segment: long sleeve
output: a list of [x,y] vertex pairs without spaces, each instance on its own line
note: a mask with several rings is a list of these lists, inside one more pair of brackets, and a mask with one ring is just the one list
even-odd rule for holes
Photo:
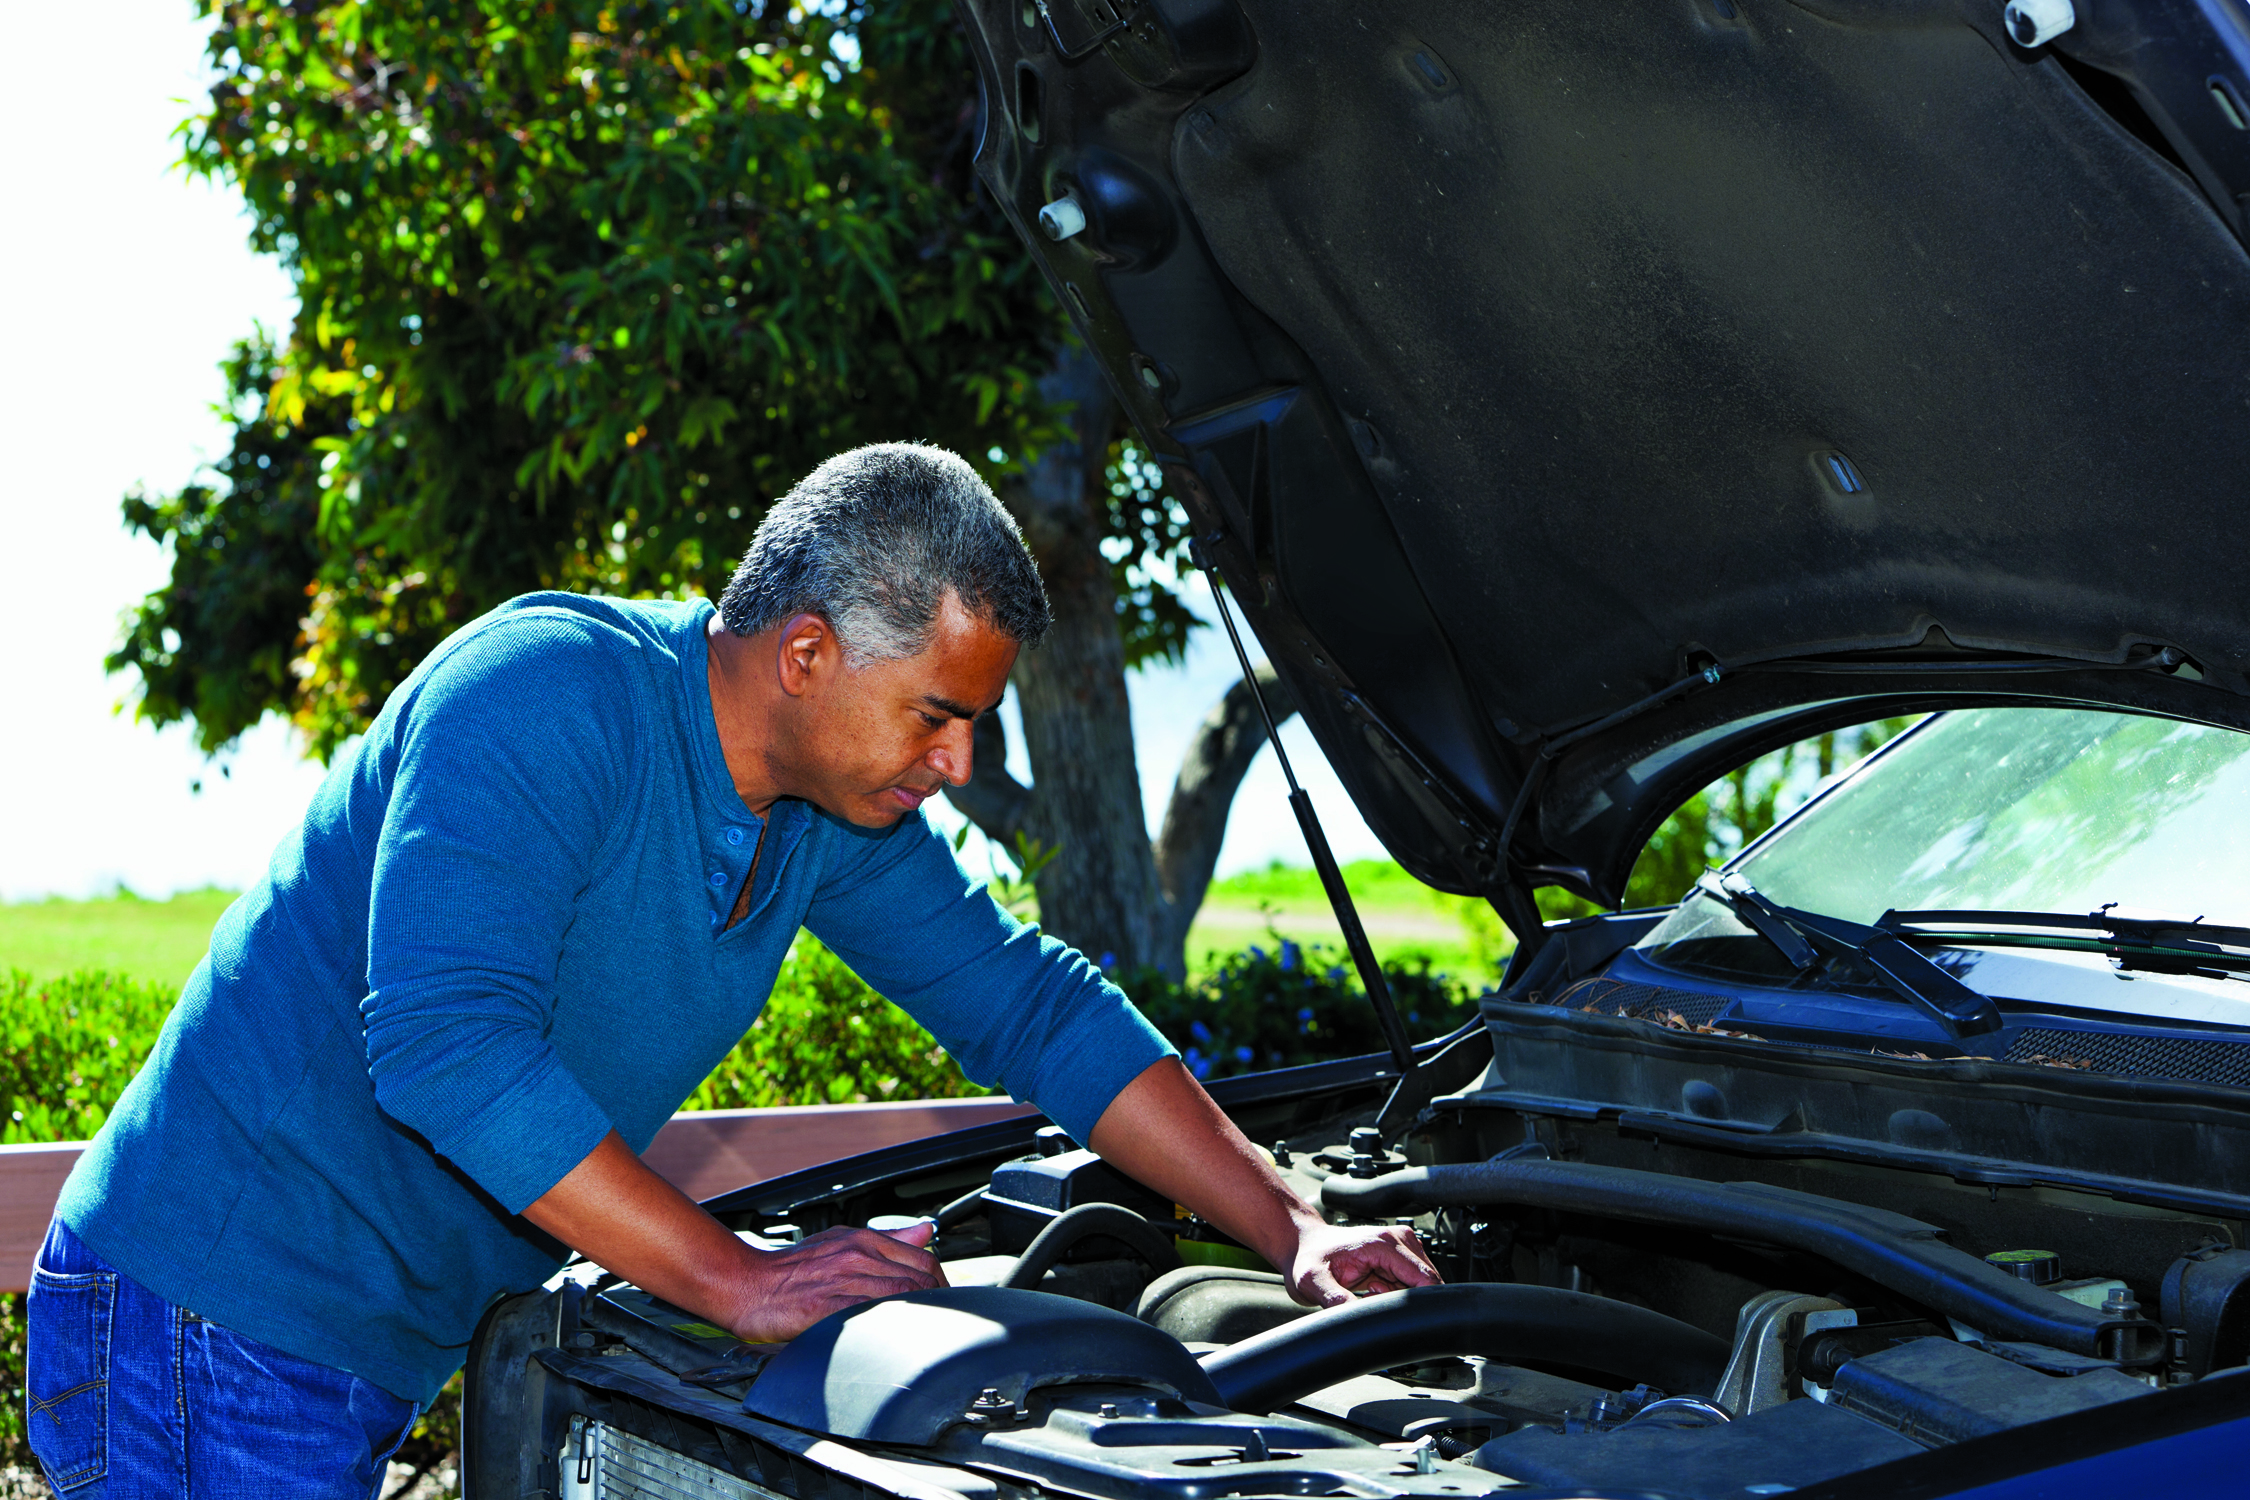
[[612,829],[628,779],[634,717],[642,711],[629,662],[587,622],[533,613],[481,631],[436,665],[394,727],[395,778],[379,840],[369,912],[369,990],[362,1004],[368,1066],[379,1105],[515,1214],[536,1200],[599,1143],[611,1121],[549,1046],[559,956],[575,903]]
[[945,840],[916,815],[882,836],[846,839],[855,848],[822,880],[804,924],[873,987],[916,1019],[944,1044],[969,1077],[1031,1101],[1081,1143],[1118,1093],[1148,1066],[1175,1051],[1121,994],[1077,951],[1013,919],[964,874]]

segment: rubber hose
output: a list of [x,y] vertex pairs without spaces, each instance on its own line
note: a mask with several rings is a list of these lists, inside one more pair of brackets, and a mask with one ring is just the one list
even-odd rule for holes
[[981,1184],[969,1192],[942,1206],[933,1217],[940,1232],[954,1227],[970,1217],[982,1207],[987,1189],[985,1185]]
[[1081,1240],[1097,1236],[1114,1240],[1147,1263],[1157,1275],[1179,1268],[1183,1262],[1170,1237],[1135,1211],[1111,1203],[1088,1203],[1065,1211],[1038,1233],[1009,1274],[997,1284],[1005,1287],[1037,1289],[1047,1271]]
[[1730,1352],[1726,1341],[1686,1323],[1631,1304],[1561,1289],[1515,1284],[1466,1284],[1415,1288],[1366,1298],[1301,1319],[1212,1355],[1202,1362],[1231,1410],[1262,1415],[1351,1376],[1439,1356],[1476,1355],[1508,1362],[1558,1363],[1615,1377],[1621,1384],[1647,1382],[1668,1392],[1708,1395],[1716,1389]]
[[[1398,1216],[1438,1207],[1514,1204],[1707,1232],[1811,1253],[1986,1333],[2106,1358],[2122,1352],[2130,1363],[2160,1354],[2164,1331],[2154,1322],[2125,1322],[2041,1290],[1943,1241],[1937,1228],[1885,1210],[1756,1183],[1713,1183],[1632,1169],[1568,1162],[1523,1159],[1399,1170],[1366,1181],[1332,1177],[1321,1186],[1324,1207],[1358,1219]],[[2111,1333],[2123,1350],[2109,1348]]]

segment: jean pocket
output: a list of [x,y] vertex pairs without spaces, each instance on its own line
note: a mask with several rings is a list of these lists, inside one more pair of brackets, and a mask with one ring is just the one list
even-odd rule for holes
[[112,1321],[119,1277],[114,1272],[55,1273],[35,1268],[27,1312],[26,1409],[29,1445],[54,1489],[65,1492],[106,1476]]

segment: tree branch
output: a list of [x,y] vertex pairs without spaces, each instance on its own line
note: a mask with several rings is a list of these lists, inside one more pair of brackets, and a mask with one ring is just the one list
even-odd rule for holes
[[996,710],[978,719],[973,727],[972,776],[966,786],[946,788],[947,800],[991,841],[1004,849],[1013,849],[1018,834],[1026,831],[1025,821],[1032,796],[1031,789],[1018,782],[1005,768],[1007,748],[1005,730]]
[[[1183,972],[1187,931],[1203,901],[1223,842],[1229,811],[1240,783],[1265,740],[1264,725],[1247,680],[1238,680],[1206,717],[1183,758],[1154,850],[1161,889],[1166,903],[1165,953],[1174,972]],[[1296,713],[1294,698],[1267,664],[1256,671],[1256,682],[1278,726]]]

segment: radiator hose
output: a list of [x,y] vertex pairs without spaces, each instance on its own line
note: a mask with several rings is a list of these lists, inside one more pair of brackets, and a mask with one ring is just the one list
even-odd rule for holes
[[1232,1346],[1201,1361],[1231,1410],[1263,1415],[1345,1378],[1443,1355],[1477,1355],[1502,1361],[1558,1364],[1614,1377],[1621,1385],[1645,1382],[1672,1393],[1712,1394],[1731,1352],[1726,1341],[1686,1323],[1631,1304],[1562,1289],[1516,1284],[1465,1284],[1421,1287],[1369,1297],[1305,1317]]
[[1037,1234],[1012,1270],[998,1284],[1006,1287],[1037,1290],[1046,1272],[1083,1239],[1099,1237],[1117,1242],[1149,1265],[1155,1276],[1180,1268],[1182,1260],[1170,1237],[1137,1212],[1112,1203],[1087,1203],[1064,1211]]

